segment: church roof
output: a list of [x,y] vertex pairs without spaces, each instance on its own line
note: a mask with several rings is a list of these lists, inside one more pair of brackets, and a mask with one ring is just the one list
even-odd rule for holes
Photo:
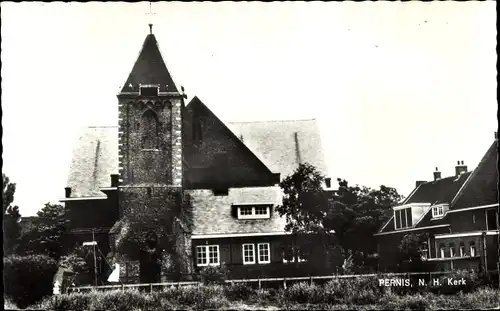
[[318,170],[324,174],[328,174],[323,151],[320,135],[316,119],[310,119],[308,120],[257,121],[251,122],[230,122],[226,124],[233,132],[272,172],[281,173],[281,177],[283,178],[291,174],[297,168],[299,163],[307,162],[315,166]]
[[233,188],[229,189],[227,196],[215,196],[211,190],[187,190],[193,209],[194,223],[192,235],[205,235],[249,233],[284,233],[284,229],[286,222],[286,217],[280,217],[278,213],[273,210],[269,219],[245,220],[236,218],[236,211],[233,205],[237,205],[242,203],[267,204],[281,204],[281,191],[279,187],[275,186],[271,187],[261,187]]
[[118,174],[118,128],[115,126],[101,127],[84,127],[79,130],[73,150],[69,173],[68,177],[67,186],[72,188],[71,197],[88,197],[105,196],[105,194],[99,190],[102,187],[110,187],[110,174]]
[[146,85],[160,85],[160,92],[179,92],[167,68],[159,49],[158,43],[154,35],[155,34],[148,34],[143,44],[142,49],[121,91],[122,92],[139,92],[139,84]]

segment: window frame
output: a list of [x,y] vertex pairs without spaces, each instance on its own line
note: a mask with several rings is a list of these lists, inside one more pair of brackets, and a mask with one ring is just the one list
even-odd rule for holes
[[449,249],[450,253],[450,257],[455,257],[456,253],[455,255],[455,248],[454,246],[450,246]]
[[[196,248],[196,266],[198,267],[213,266],[220,266],[220,250],[219,245],[211,244],[213,245],[197,245]],[[217,259],[217,263],[210,263],[210,250],[211,246],[216,248]],[[203,249],[205,256],[205,263],[199,263],[200,254],[199,249]]]
[[[267,205],[258,204],[254,205],[236,205],[237,211],[237,215],[238,219],[269,219],[271,216],[271,209],[270,205]],[[256,209],[257,207],[261,208],[261,207],[266,209],[266,213],[264,214],[256,214]],[[248,209],[251,208],[251,214],[242,214],[242,209]]]
[[470,257],[475,257],[476,255],[476,249],[475,242],[473,245],[472,242],[469,246]]
[[[395,218],[394,224],[395,230],[401,230],[411,228],[413,227],[413,222],[412,218],[411,207],[409,207],[400,209],[394,211],[394,220]],[[398,224],[399,222],[399,226],[398,228]]]
[[445,254],[446,256],[445,252],[445,248],[443,244],[442,246],[439,247],[440,257],[440,258],[444,258],[446,257]]
[[465,257],[466,253],[465,249],[465,245],[460,245],[459,248],[459,253],[460,257]]
[[[256,262],[255,245],[254,243],[245,243],[243,244],[242,245],[242,256],[243,264],[246,265],[255,264]],[[252,261],[246,261],[245,250],[245,246],[251,246],[252,252]]]
[[[270,243],[266,242],[267,243],[258,243],[257,246],[257,255],[258,263],[261,264],[267,264],[271,263],[271,252]],[[267,260],[261,260],[261,246],[266,246],[267,248]]]
[[443,205],[437,205],[432,208],[432,217],[435,218],[443,217],[444,215],[444,209]]

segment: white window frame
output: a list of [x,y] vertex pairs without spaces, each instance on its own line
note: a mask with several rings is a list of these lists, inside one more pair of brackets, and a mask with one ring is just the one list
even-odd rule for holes
[[[404,207],[406,208],[395,209],[394,212],[394,226],[395,230],[401,230],[411,228],[413,227],[413,221],[411,213],[412,213],[412,208],[410,207]],[[403,227],[403,217],[402,219],[403,212],[404,210],[404,218],[406,223],[407,221],[407,213],[409,209],[411,223],[409,226],[407,222],[405,227]],[[396,218],[398,214],[398,210],[400,212],[399,215],[399,222],[401,227],[398,228],[397,225]]]
[[445,248],[444,247],[440,247],[440,258],[445,258]]
[[435,218],[443,217],[444,215],[444,209],[443,205],[437,205],[432,208],[432,217]]
[[476,255],[476,246],[474,245],[470,245],[469,250],[470,248],[470,255],[471,257],[475,257]]
[[[196,265],[201,267],[204,266],[219,266],[220,264],[220,250],[219,245],[199,245],[197,246],[196,247]],[[215,247],[217,251],[217,262],[215,263],[210,263],[210,253],[209,251],[211,247]],[[199,249],[202,249],[205,253],[205,261],[204,263],[200,263],[198,262],[199,254]]]
[[[271,252],[270,243],[258,243],[257,245],[257,249],[258,263],[261,264],[269,264],[271,261]],[[261,260],[261,247],[262,247],[265,246],[267,247],[267,256],[268,260]]]
[[464,257],[465,255],[465,245],[461,245],[460,247],[459,245],[459,251],[460,257]]
[[450,257],[455,257],[455,248],[453,247],[451,247],[449,248],[450,252]]
[[[242,244],[242,254],[243,264],[246,265],[250,264],[254,264],[256,263],[255,259],[256,259],[255,249],[255,245],[252,243],[244,243],[246,244]],[[252,252],[252,256],[253,260],[251,261],[246,261],[245,254],[245,246],[251,246]]]
[[[254,206],[237,206],[238,214],[238,219],[269,219],[270,217],[270,206],[266,205],[265,206],[261,205],[258,205]],[[264,214],[256,214],[256,207],[265,207],[266,209],[266,213]],[[245,215],[241,213],[242,208],[246,209],[251,207],[252,211],[250,215]]]

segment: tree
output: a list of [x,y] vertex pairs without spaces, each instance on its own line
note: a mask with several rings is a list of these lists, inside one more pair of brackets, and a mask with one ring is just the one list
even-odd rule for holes
[[44,207],[39,211],[37,213],[36,225],[22,237],[22,251],[26,254],[44,254],[58,260],[60,256],[65,253],[63,239],[67,226],[68,222],[65,216],[65,210],[63,206],[59,204],[46,203]]
[[19,207],[10,205],[14,202],[14,196],[16,188],[16,183],[10,183],[9,178],[4,174],[2,174],[3,180],[3,230],[4,252],[5,256],[16,252],[17,247],[21,233],[21,228],[19,223],[21,218],[19,211]]
[[405,234],[398,247],[399,251],[399,255],[401,259],[400,269],[406,271],[424,271],[423,267],[424,263],[423,259],[426,253],[427,245],[428,234],[424,233],[416,234],[413,233],[409,234]]
[[392,214],[392,207],[402,200],[402,196],[398,194],[396,189],[382,185],[377,189],[359,186],[350,186],[345,179],[337,179],[339,185],[338,190],[333,197],[331,208],[327,216],[327,226],[334,229],[338,240],[343,249],[345,254],[351,252],[353,255],[353,261],[356,266],[369,266],[368,261],[373,261],[373,266],[376,260],[369,256],[377,252],[376,247],[377,243],[373,234],[389,219]]

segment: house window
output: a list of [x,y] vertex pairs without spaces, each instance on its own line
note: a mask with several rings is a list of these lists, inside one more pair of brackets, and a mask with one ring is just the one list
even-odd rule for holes
[[443,206],[441,205],[439,205],[432,208],[432,216],[435,217],[442,217],[444,215]]
[[486,214],[487,220],[487,230],[496,230],[497,228],[497,211],[494,209],[492,209],[487,211],[487,216]]
[[476,256],[476,249],[475,244],[476,243],[472,242],[470,244],[470,256],[472,257]]
[[407,228],[412,226],[412,221],[411,216],[412,218],[411,212],[411,208],[405,208],[403,209],[397,210],[393,213],[395,213],[395,229],[402,229]]
[[259,252],[258,260],[260,264],[263,264],[270,263],[270,244],[268,243],[259,243],[258,246],[258,254]]
[[243,244],[242,248],[243,250],[243,263],[246,264],[255,264],[255,259],[254,244]]
[[294,248],[289,248],[284,251],[283,252],[283,263],[294,263],[297,258],[297,262],[306,262],[307,260],[305,254],[300,251],[300,249],[293,247]]
[[450,257],[455,257],[455,246],[452,244],[450,244]]
[[461,242],[459,248],[459,253],[460,257],[464,257],[466,252],[465,250],[465,246],[463,242]]
[[242,206],[238,207],[238,218],[241,219],[263,219],[270,218],[270,206],[265,206],[261,205],[259,206]]
[[214,266],[218,266],[220,261],[219,249],[219,245],[208,245],[204,246],[197,246],[196,249],[197,262],[197,266],[207,266],[209,265]]
[[443,244],[441,244],[440,247],[440,258],[445,258],[445,249]]

